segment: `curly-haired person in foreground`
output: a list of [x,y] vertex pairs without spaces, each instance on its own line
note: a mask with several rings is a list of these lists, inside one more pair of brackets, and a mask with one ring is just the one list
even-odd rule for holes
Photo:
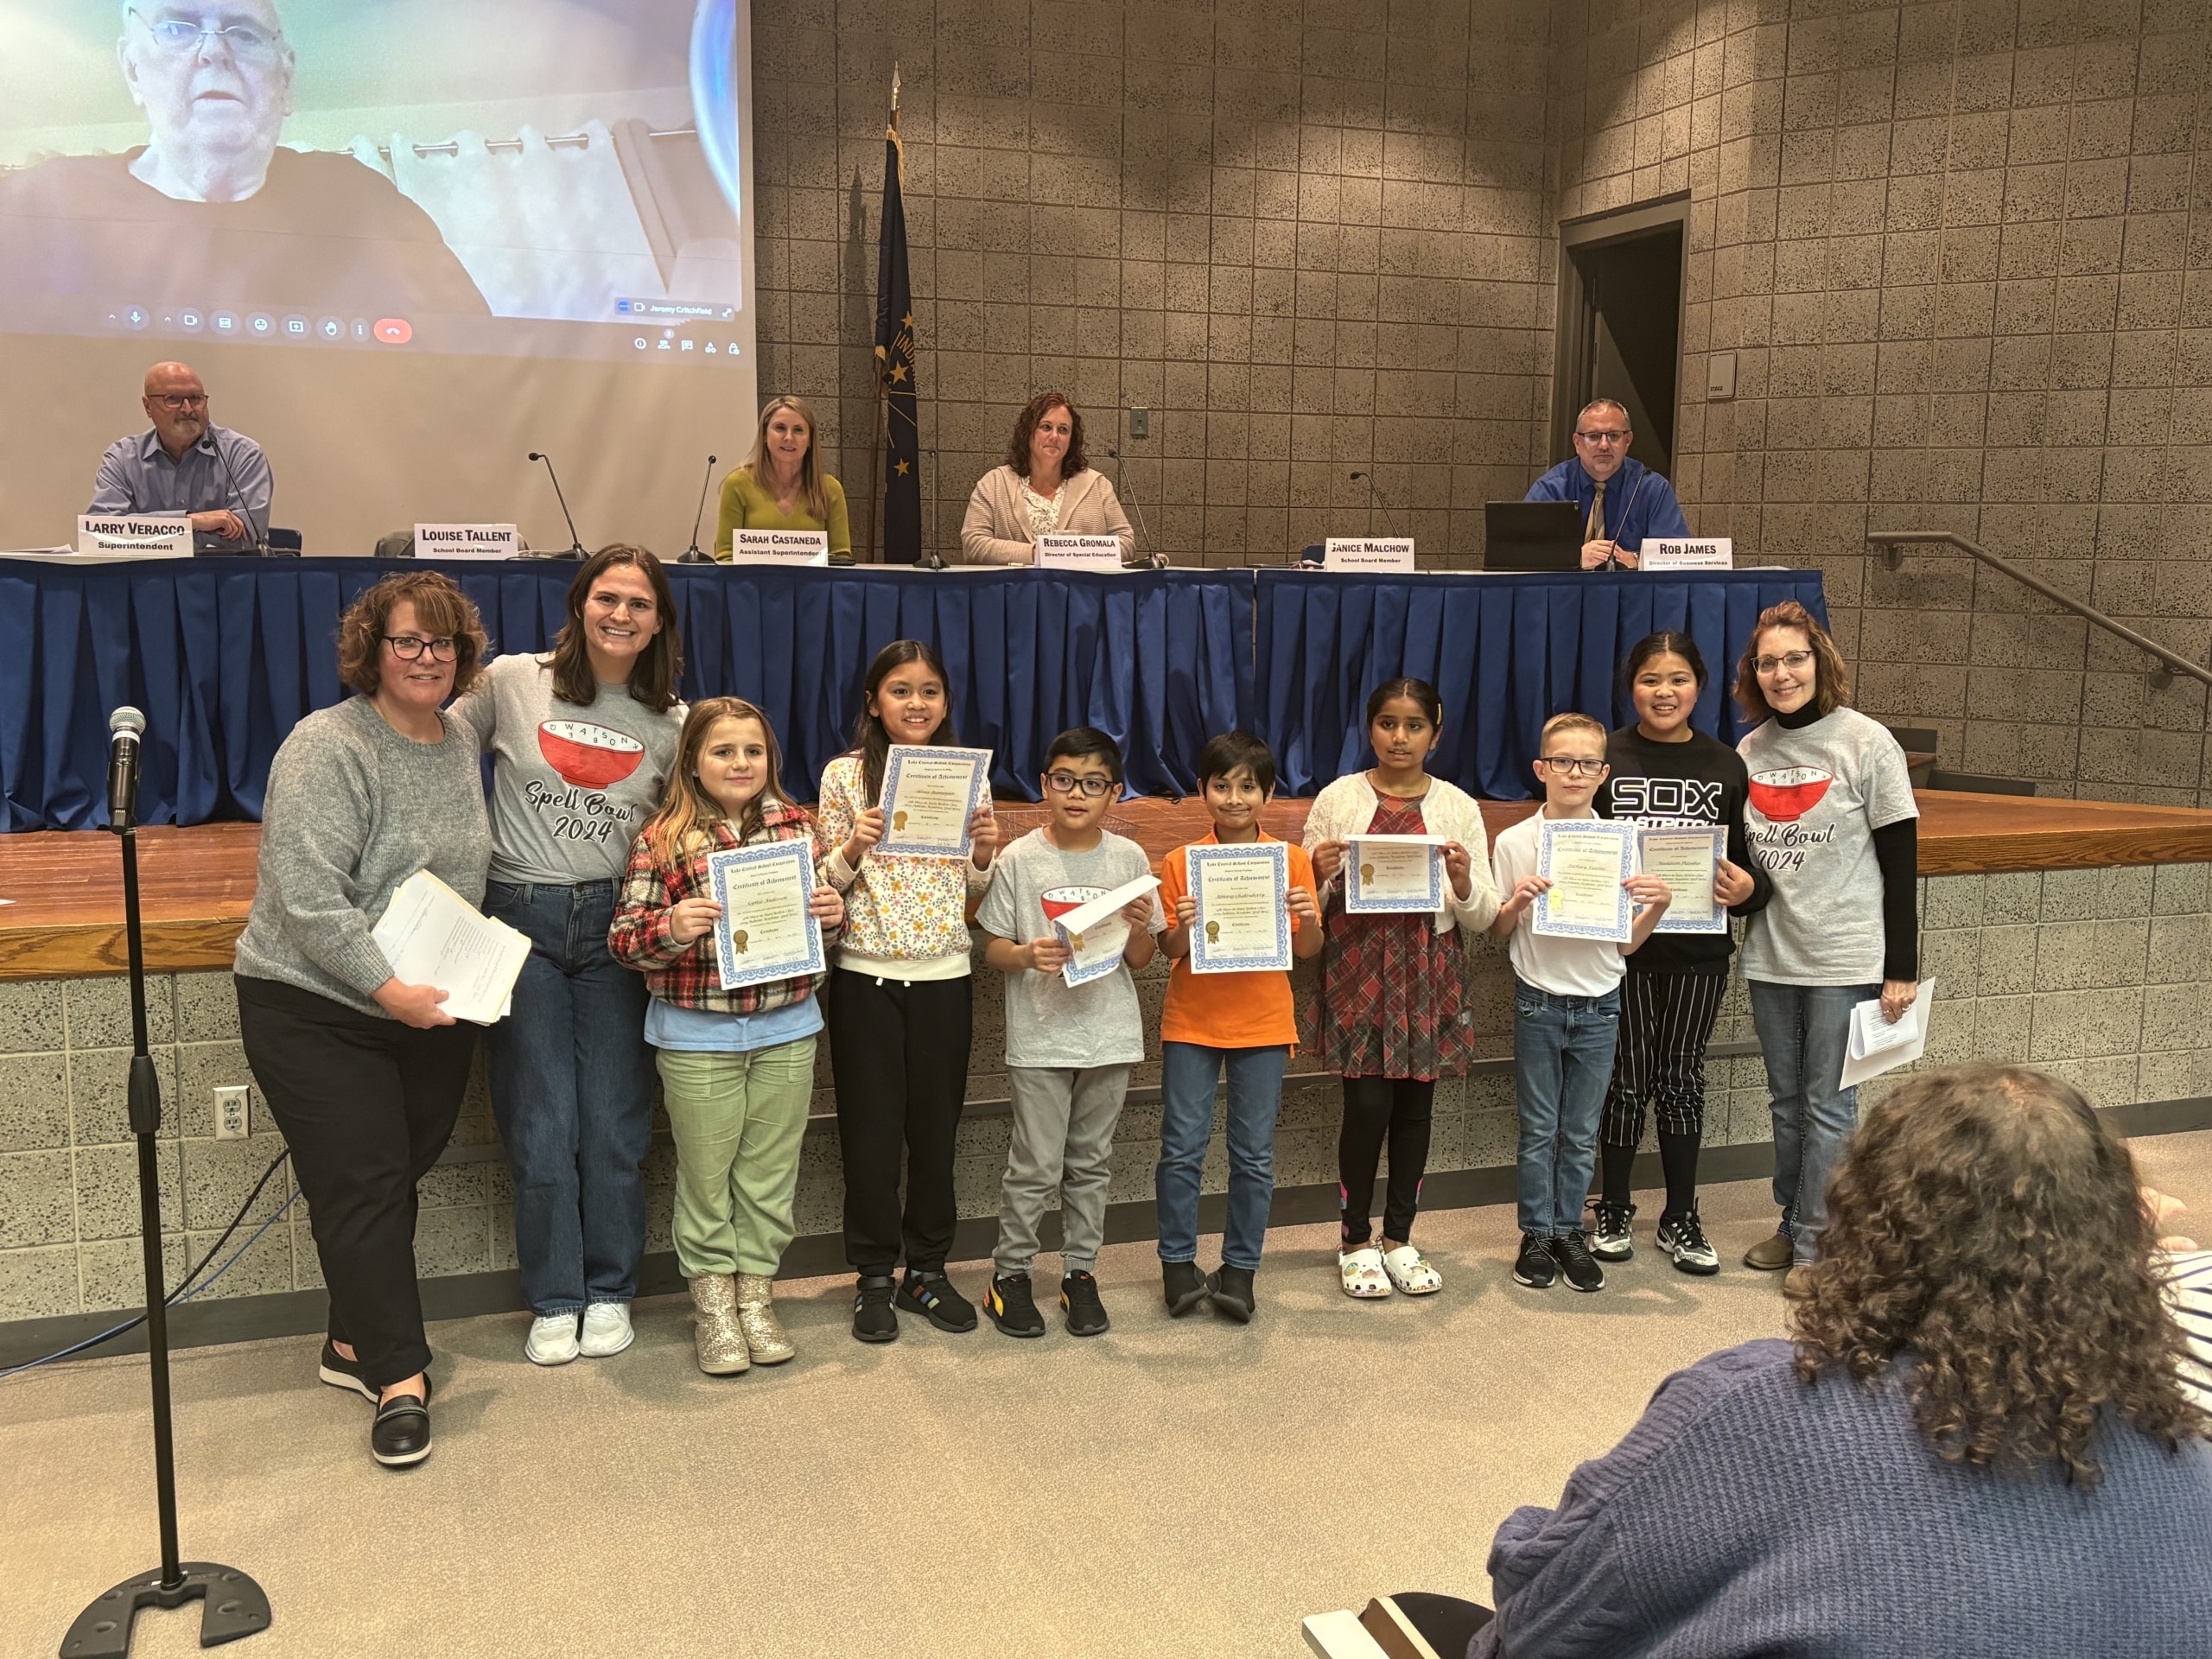
[[[2110,1659],[2212,1651],[2212,1420],[2183,1388],[2183,1338],[2161,1299],[2154,1230],[2130,1155],[2069,1084],[2024,1068],[1981,1065],[1916,1074],[1869,1111],[1828,1192],[1828,1222],[1795,1319],[1796,1341],[1758,1340],[1712,1355],[1662,1383],[1642,1419],[1614,1451],[1575,1470],[1556,1509],[1519,1509],[1499,1528],[1489,1560],[1499,1611],[1472,1634],[1469,1656],[1847,1655],[1864,1659],[2094,1654]],[[1441,1637],[1450,1616],[1440,1598],[1410,1597],[1408,1611]],[[1462,1640],[1479,1610],[1455,1603]]]

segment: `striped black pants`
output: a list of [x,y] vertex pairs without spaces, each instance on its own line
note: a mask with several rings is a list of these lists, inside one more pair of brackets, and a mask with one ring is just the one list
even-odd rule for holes
[[1702,1135],[1705,1109],[1705,1054],[1727,985],[1726,976],[1630,972],[1624,979],[1616,1063],[1602,1114],[1601,1139],[1605,1145],[1632,1147],[1642,1142],[1648,1108],[1662,1133]]

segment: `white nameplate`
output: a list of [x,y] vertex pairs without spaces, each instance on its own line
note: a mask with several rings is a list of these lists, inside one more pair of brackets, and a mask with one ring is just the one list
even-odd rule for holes
[[140,515],[80,515],[78,519],[77,550],[79,555],[99,555],[109,557],[191,557],[194,552],[194,535],[188,513],[151,513]]
[[1642,544],[1640,561],[1642,568],[1648,569],[1733,569],[1732,538],[1646,538]]
[[741,528],[734,531],[732,563],[767,563],[819,567],[828,566],[829,556],[826,531]]
[[449,560],[502,560],[518,557],[521,551],[517,526],[512,524],[416,524],[414,527],[414,556]]
[[1411,538],[1332,537],[1325,539],[1324,568],[1330,570],[1364,572],[1414,572],[1414,541]]
[[1124,568],[1121,541],[1114,535],[1084,535],[1050,532],[1036,537],[1036,563],[1039,568],[1107,571],[1118,571]]

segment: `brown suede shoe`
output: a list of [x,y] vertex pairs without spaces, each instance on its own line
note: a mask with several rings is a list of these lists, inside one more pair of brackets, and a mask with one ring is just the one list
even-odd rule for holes
[[1782,1271],[1789,1268],[1794,1258],[1794,1243],[1787,1233],[1777,1230],[1764,1238],[1745,1252],[1743,1259],[1745,1266],[1762,1271]]

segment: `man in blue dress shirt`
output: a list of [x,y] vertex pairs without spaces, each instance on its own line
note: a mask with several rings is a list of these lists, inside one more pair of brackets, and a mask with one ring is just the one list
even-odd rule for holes
[[1547,471],[1527,492],[1526,501],[1572,501],[1580,509],[1585,523],[1582,568],[1588,569],[1637,567],[1644,537],[1683,538],[1691,534],[1669,481],[1627,455],[1633,435],[1627,410],[1618,402],[1599,397],[1585,406],[1578,416],[1573,434],[1574,457]]
[[103,455],[88,514],[183,512],[190,514],[197,551],[246,552],[264,538],[274,486],[264,450],[251,438],[211,423],[207,394],[198,375],[186,365],[174,361],[156,364],[147,372],[143,404],[152,424],[149,430],[118,440]]

